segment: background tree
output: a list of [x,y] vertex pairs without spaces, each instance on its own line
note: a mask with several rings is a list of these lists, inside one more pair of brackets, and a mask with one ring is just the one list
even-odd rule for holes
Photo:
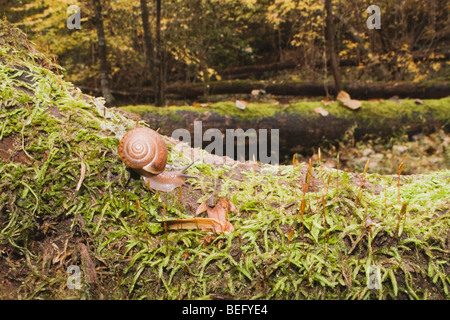
[[106,40],[104,30],[102,14],[102,6],[100,0],[93,0],[95,13],[95,23],[97,30],[98,42],[100,63],[101,85],[102,94],[105,99],[107,105],[109,106],[113,103],[114,99],[111,93],[109,85],[109,69],[107,59],[107,55]]
[[334,19],[332,11],[332,0],[325,0],[324,9],[326,17],[326,32],[327,54],[330,60],[330,65],[334,80],[336,93],[337,93],[343,89],[341,78],[341,75],[339,69],[339,64],[337,54],[336,54]]
[[144,34],[145,50],[146,62],[147,62],[152,85],[156,84],[155,83],[154,57],[154,51],[153,38],[151,30],[151,25],[149,19],[149,12],[147,4],[147,0],[140,0],[141,15]]
[[[242,79],[268,79],[278,82],[314,82],[320,85],[334,80],[332,71],[325,73],[324,63],[332,64],[324,29],[326,25],[325,0],[168,0],[148,1],[148,20],[143,17],[142,1],[135,1],[102,1],[104,35],[108,42],[106,59],[109,64],[109,86],[113,93],[152,92],[152,97],[144,102],[155,102],[157,91],[162,98],[161,88],[193,83],[221,80],[226,77]],[[366,26],[368,1],[358,0],[335,2],[327,0],[333,16],[334,51],[341,76],[341,83],[358,82],[394,82],[448,81],[450,74],[449,16],[450,4],[444,0],[378,1],[382,15],[382,30],[369,30]],[[65,0],[11,1],[0,0],[0,14],[26,32],[30,40],[39,45],[39,50],[56,56],[58,62],[65,68],[64,77],[87,92],[101,93],[100,51],[95,20],[94,1],[79,2],[82,16],[81,30],[69,30],[66,26],[68,4]],[[148,43],[149,38],[155,53],[154,69],[150,65]],[[160,28],[156,29],[156,7],[159,2],[161,8],[159,22]],[[158,62],[156,55],[157,31],[160,37]],[[152,78],[153,70],[158,73],[160,85]],[[126,104],[144,101],[126,100]],[[143,22],[149,21],[150,29]]]
[[155,65],[156,69],[155,86],[155,104],[158,106],[163,106],[166,104],[165,91],[165,81],[164,60],[163,62],[164,56],[162,51],[163,47],[161,35],[161,0],[156,0],[156,54]]

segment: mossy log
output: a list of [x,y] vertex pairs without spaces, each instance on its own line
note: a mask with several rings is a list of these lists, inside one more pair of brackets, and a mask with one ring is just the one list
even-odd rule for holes
[[[282,106],[274,104],[260,103],[249,103],[244,111],[236,107],[234,102],[223,102],[212,104],[206,107],[182,107],[160,108],[149,106],[133,106],[120,108],[138,115],[149,124],[159,129],[162,134],[171,136],[174,131],[181,128],[188,130],[192,138],[191,145],[193,145],[194,133],[194,121],[201,121],[202,134],[209,129],[218,129],[225,134],[228,128],[240,128],[245,131],[249,129],[279,129],[279,136],[280,154],[287,155],[308,150],[313,147],[317,148],[330,143],[336,143],[350,133],[355,141],[374,137],[389,138],[395,135],[404,134],[413,135],[419,133],[429,134],[439,128],[443,128],[446,132],[450,132],[450,98],[431,100],[424,100],[422,105],[410,100],[391,101],[387,100],[377,101],[363,101],[360,110],[351,111],[338,102],[333,102],[326,106],[320,102],[299,102]],[[314,111],[317,107],[324,109],[330,113],[325,117]],[[206,147],[211,141],[204,140],[202,147]],[[227,139],[223,139],[224,145]]]
[[[137,123],[118,112],[104,107],[103,101],[83,94],[52,71],[59,68],[32,46],[20,31],[0,20],[0,298],[21,299],[252,299],[449,299],[449,224],[450,170],[411,177],[383,176],[368,173],[360,175],[329,169],[319,164],[277,167],[255,163],[220,162],[218,158],[197,149],[181,148],[179,142],[166,137],[170,163],[189,163],[192,153],[205,159],[188,169],[188,173],[197,177],[173,193],[153,193],[120,161],[117,151],[120,137]],[[199,204],[211,198],[229,200],[237,208],[227,216],[234,227],[234,232],[218,234],[196,230],[161,231],[154,228],[155,223],[169,219],[191,217]],[[80,281],[74,284],[66,272],[79,268]]]
[[[308,97],[322,97],[328,94],[336,95],[337,93],[332,83],[302,82],[272,83],[267,81],[234,80],[232,81],[220,81],[208,83],[184,84],[174,84],[170,85],[166,88],[166,92],[172,99],[185,99],[189,100],[204,99],[209,96],[216,95],[243,94],[248,94],[255,89],[264,89],[267,94],[285,96]],[[373,99],[387,99],[392,97],[407,98],[434,99],[446,97],[450,95],[450,84],[446,82],[440,83],[433,83],[429,82],[419,83],[394,83],[385,82],[381,83],[344,83],[344,90],[348,92],[352,98],[364,100]],[[152,88],[148,87],[125,90],[111,90],[115,98],[120,101],[133,101],[136,103],[148,103],[154,96],[154,92]],[[100,90],[94,88],[80,87],[85,92],[92,94],[99,94]]]

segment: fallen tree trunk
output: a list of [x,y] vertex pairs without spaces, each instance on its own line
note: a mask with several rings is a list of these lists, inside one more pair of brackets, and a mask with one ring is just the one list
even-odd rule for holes
[[[209,129],[219,129],[224,135],[227,129],[240,128],[244,130],[279,129],[280,154],[291,157],[294,152],[303,153],[313,147],[317,148],[329,143],[336,143],[344,138],[350,131],[356,141],[376,137],[388,138],[398,134],[405,133],[411,136],[418,133],[430,133],[442,127],[446,132],[450,132],[450,98],[438,100],[425,100],[423,104],[417,104],[412,100],[363,102],[361,109],[355,112],[348,110],[337,101],[326,106],[319,102],[301,102],[286,106],[259,104],[249,104],[245,110],[240,110],[231,102],[214,104],[209,107],[200,108],[173,107],[163,110],[153,107],[126,107],[121,109],[137,114],[154,128],[158,128],[162,134],[170,136],[176,130],[182,128],[188,130],[193,142],[195,121],[202,121],[197,127],[201,126],[201,135]],[[323,117],[313,110],[319,107],[325,109],[329,112],[328,116]],[[203,142],[203,149],[209,144],[208,140]],[[225,150],[226,139],[223,140]]]
[[[273,84],[261,81],[232,81],[224,82],[214,82],[206,84],[201,83],[197,84],[185,84],[171,85],[167,87],[167,93],[172,95],[173,99],[204,99],[204,95],[243,94],[250,94],[253,89],[264,89],[267,94],[304,97],[315,97],[326,96],[326,92],[325,87],[327,87],[330,94],[336,94],[333,83],[289,83]],[[401,98],[409,98],[436,99],[446,97],[450,95],[450,84],[446,83],[372,83],[368,84],[354,83],[349,84],[344,84],[344,90],[348,92],[352,98],[364,100],[373,99],[387,99],[394,96]],[[112,91],[116,98],[122,101],[133,101],[136,103],[150,102],[155,93],[149,88],[140,88],[135,90],[125,91]],[[89,88],[80,88],[92,94],[100,94],[100,90]]]
[[[293,69],[300,69],[304,66],[301,61],[290,60],[286,61],[266,64],[261,64],[237,67],[229,68],[223,70],[220,73],[223,79],[230,80],[256,78],[260,78],[269,72],[274,72]],[[413,61],[417,62],[425,60],[432,61],[446,61],[450,60],[450,52],[444,52],[446,53],[439,54],[439,53],[432,57],[422,54],[413,56]],[[356,58],[352,59],[339,59],[339,66],[344,67],[357,66],[361,63]],[[353,28],[350,34],[353,38],[353,42],[359,42],[360,38],[356,36],[356,34]],[[321,58],[314,65],[315,68],[322,68],[325,66]],[[327,66],[330,66],[330,61],[328,58]]]
[[[337,94],[332,83],[323,84],[321,83],[288,83],[276,84],[253,82],[221,82],[218,83],[186,85],[172,86],[168,87],[168,93],[175,94],[188,99],[194,99],[203,95],[207,92],[212,95],[217,94],[230,94],[245,93],[249,94],[252,90],[261,88],[265,90],[267,94],[277,95],[298,96],[310,97],[321,96],[326,96],[325,84],[332,95]],[[423,98],[434,99],[450,96],[450,86],[448,83],[436,84],[406,83],[376,83],[366,84],[354,83],[344,85],[344,90],[348,92],[354,99],[386,99],[395,96],[402,98]]]

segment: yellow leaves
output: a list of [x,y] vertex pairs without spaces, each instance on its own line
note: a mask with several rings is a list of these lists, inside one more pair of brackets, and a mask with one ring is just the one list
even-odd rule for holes
[[[221,79],[221,76],[219,75],[215,69],[211,68],[207,68],[207,77],[210,81],[211,80],[214,78],[218,81],[222,80]],[[205,73],[203,71],[199,71],[198,73],[199,77],[202,81],[206,81]]]
[[[293,14],[298,18],[305,19],[312,16],[316,16],[320,14],[322,9],[322,5],[318,4],[317,1],[305,1],[283,0],[274,0],[276,1],[267,8],[266,18],[269,22],[273,24],[275,29],[283,22],[293,19]],[[313,23],[315,21],[308,21],[307,24]],[[323,26],[321,23],[319,27]]]
[[407,71],[412,73],[416,73],[420,71],[419,70],[415,62],[411,59],[407,61],[405,66],[406,66]]
[[418,74],[414,77],[413,82],[420,82],[424,80],[425,78],[426,80],[427,75],[425,74]]
[[257,0],[241,0],[241,3],[244,5],[248,8],[253,9],[255,8],[255,3],[256,5]]
[[441,63],[437,62],[435,63],[433,63],[431,67],[432,67],[433,70],[437,72],[438,71],[440,70],[442,66]]

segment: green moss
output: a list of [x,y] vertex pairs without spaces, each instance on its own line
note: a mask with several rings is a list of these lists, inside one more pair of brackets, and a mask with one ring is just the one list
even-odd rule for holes
[[273,104],[254,103],[250,103],[247,105],[245,110],[238,109],[233,102],[218,102],[205,107],[180,106],[164,108],[146,105],[128,106],[118,108],[125,111],[137,114],[144,118],[148,114],[157,114],[163,117],[168,117],[171,121],[178,122],[182,120],[181,112],[192,112],[197,113],[214,112],[221,115],[237,117],[239,119],[257,119],[274,116],[280,109],[277,105]]

